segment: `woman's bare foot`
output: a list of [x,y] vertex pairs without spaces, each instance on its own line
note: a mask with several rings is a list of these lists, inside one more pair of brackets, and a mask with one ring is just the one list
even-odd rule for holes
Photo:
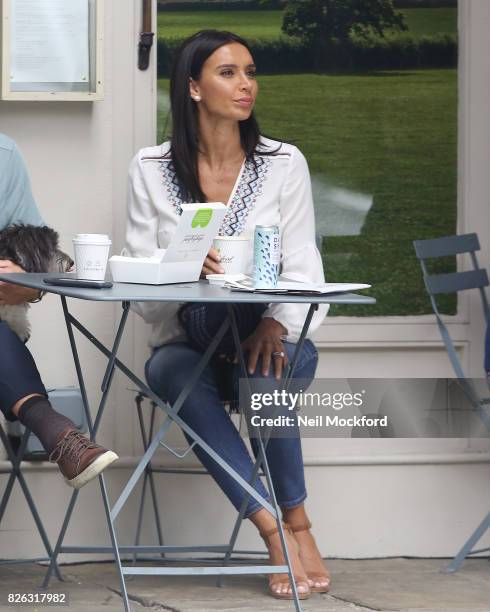
[[299,548],[299,558],[308,578],[308,583],[312,591],[323,593],[328,592],[330,588],[331,578],[318,549],[314,538],[310,531],[311,526],[303,506],[283,512],[284,520],[288,521],[295,540]]
[[[269,551],[270,561],[270,565],[286,565],[279,532],[274,518],[266,510],[261,510],[250,517],[259,529],[259,531]],[[299,549],[295,539],[289,529],[285,524],[284,529],[285,538],[299,599],[307,599],[311,594],[307,576],[299,558],[298,553]],[[279,599],[293,599],[292,587],[289,579],[289,575],[285,573],[269,574],[269,591],[272,596]]]

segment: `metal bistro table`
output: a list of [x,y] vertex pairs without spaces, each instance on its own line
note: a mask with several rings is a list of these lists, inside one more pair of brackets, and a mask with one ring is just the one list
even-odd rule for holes
[[[285,542],[282,524],[265,453],[270,430],[258,437],[259,452],[250,481],[246,481],[179,417],[179,410],[212,356],[222,337],[231,325],[243,379],[247,379],[247,370],[238,335],[233,303],[245,302],[276,303],[309,303],[308,313],[292,360],[288,367],[283,385],[288,386],[313,315],[319,304],[375,304],[374,298],[347,293],[318,296],[304,296],[257,294],[234,292],[203,282],[174,284],[157,286],[117,283],[110,289],[92,289],[61,287],[44,284],[43,279],[57,274],[0,274],[1,280],[60,295],[66,325],[87,418],[91,438],[95,439],[110,389],[116,367],[135,385],[162,409],[167,417],[149,445],[145,453],[113,507],[109,504],[104,475],[99,476],[101,490],[112,546],[63,546],[63,541],[79,492],[73,492],[57,542],[51,558],[51,563],[42,586],[47,587],[52,575],[57,569],[57,558],[60,553],[112,553],[116,562],[125,611],[131,611],[125,583],[125,575],[216,575],[288,573],[293,587],[294,604],[297,611],[301,609]],[[246,494],[228,544],[207,546],[118,546],[114,523],[127,499],[173,422],[185,432],[244,488]],[[127,320],[131,301],[194,302],[220,302],[228,304],[228,318],[222,324],[217,334],[197,365],[193,374],[175,402],[171,407],[152,392],[117,356]],[[276,517],[286,561],[285,566],[249,565],[230,566],[235,543],[250,495]],[[67,298],[106,302],[122,302],[122,313],[112,347],[107,348],[69,312]],[[91,417],[81,365],[74,336],[74,328],[89,339],[108,360],[101,386],[102,393],[94,422]],[[224,553],[222,564],[217,566],[189,567],[169,567],[122,565],[121,554],[136,553],[162,553],[203,552]],[[261,468],[266,477],[271,503],[259,495],[252,486]],[[193,560],[185,557],[186,563]]]

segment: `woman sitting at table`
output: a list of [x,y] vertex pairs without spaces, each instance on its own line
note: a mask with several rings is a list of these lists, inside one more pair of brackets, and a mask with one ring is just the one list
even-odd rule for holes
[[[278,225],[281,237],[281,272],[291,279],[318,282],[324,281],[321,257],[315,245],[314,213],[309,172],[304,156],[295,146],[268,139],[261,135],[253,111],[258,89],[255,66],[247,42],[232,33],[209,30],[199,32],[185,41],[179,50],[172,72],[170,88],[173,133],[169,142],[141,150],[131,163],[127,236],[127,248],[132,256],[150,256],[156,248],[165,248],[174,232],[185,202],[227,202],[228,209],[219,234],[228,236],[253,235],[255,225]],[[306,598],[312,591],[328,592],[330,579],[314,540],[304,505],[306,490],[300,437],[297,430],[294,437],[272,437],[266,452],[275,491],[287,528],[285,533],[299,597]],[[153,353],[145,367],[149,386],[162,398],[173,404],[203,354],[191,339],[187,322],[194,320],[188,306],[158,302],[134,304],[134,308],[153,327],[151,341]],[[219,349],[180,409],[180,417],[247,481],[252,477],[253,461],[223,405],[223,385],[224,372],[231,373],[235,395],[239,373],[231,354],[224,360]],[[280,378],[295,349],[308,309],[305,304],[271,304],[260,312],[238,311],[239,327],[250,330],[242,338],[250,377]],[[275,519],[256,499],[250,498],[245,514],[258,528],[267,545],[273,566],[285,563]],[[246,491],[196,444],[194,452],[238,510]],[[312,381],[319,357],[312,341],[306,338],[294,374],[294,378]],[[271,596],[286,599],[293,598],[288,574],[273,574],[269,583]],[[222,304],[197,305],[209,320],[222,322],[225,311]],[[202,275],[222,272],[217,251],[211,249],[204,263]],[[319,327],[327,311],[327,306],[321,306],[313,317],[310,334]],[[253,487],[265,498],[271,499],[258,477]],[[249,252],[246,273],[251,273],[252,256]]]

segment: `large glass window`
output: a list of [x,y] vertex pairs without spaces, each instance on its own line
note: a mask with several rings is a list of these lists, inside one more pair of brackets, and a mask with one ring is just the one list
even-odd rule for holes
[[[308,159],[313,180],[318,236],[328,281],[371,282],[377,307],[331,308],[332,315],[417,315],[431,312],[412,245],[412,240],[453,234],[456,230],[457,166],[457,4],[455,0],[401,0],[393,4],[402,13],[406,31],[387,28],[383,38],[373,32],[364,38],[352,31],[347,42],[314,50],[297,36],[288,36],[281,30],[288,1],[201,2],[159,2],[159,140],[166,136],[168,116],[168,66],[177,41],[201,28],[229,29],[250,40],[258,67],[260,92],[256,113],[265,134],[296,144]],[[450,298],[443,305],[443,311],[453,314],[457,305]],[[456,263],[452,260],[443,263],[439,271],[453,271]]]

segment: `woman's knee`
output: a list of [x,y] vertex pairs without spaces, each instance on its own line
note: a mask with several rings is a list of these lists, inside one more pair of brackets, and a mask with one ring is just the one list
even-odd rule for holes
[[173,401],[189,379],[191,372],[197,364],[201,355],[184,343],[177,343],[165,345],[155,350],[145,365],[145,373],[148,384],[152,390],[165,400],[169,401]]
[[[315,374],[318,362],[318,352],[315,346],[311,340],[306,339],[303,344],[296,363],[295,369],[293,373],[293,378],[313,379]],[[291,364],[294,358],[297,345],[298,344],[286,342],[284,344],[288,358],[289,363]]]

